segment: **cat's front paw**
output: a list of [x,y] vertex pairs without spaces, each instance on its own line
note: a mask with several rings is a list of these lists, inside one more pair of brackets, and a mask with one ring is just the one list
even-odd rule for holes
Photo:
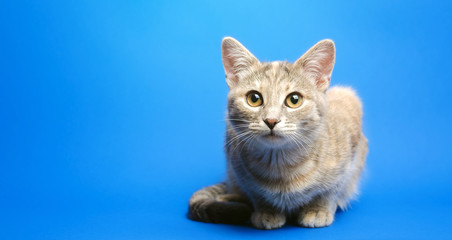
[[269,212],[263,211],[256,211],[252,213],[251,220],[252,225],[257,228],[262,229],[267,229],[265,230],[280,228],[284,225],[286,221],[286,217],[284,214],[280,213]]
[[327,209],[304,209],[306,210],[302,210],[298,217],[297,221],[299,225],[303,227],[314,228],[326,227],[332,224],[332,223],[334,219],[334,212]]

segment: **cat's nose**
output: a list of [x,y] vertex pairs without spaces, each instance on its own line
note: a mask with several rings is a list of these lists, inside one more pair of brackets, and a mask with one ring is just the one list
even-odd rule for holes
[[280,120],[276,119],[265,119],[264,121],[267,126],[272,130],[276,124],[280,122]]

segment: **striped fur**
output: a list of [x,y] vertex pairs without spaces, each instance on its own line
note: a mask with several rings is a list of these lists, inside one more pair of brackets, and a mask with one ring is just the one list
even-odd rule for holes
[[[225,149],[228,167],[228,177],[226,182],[211,186],[200,190],[193,195],[189,204],[189,215],[191,219],[206,222],[241,223],[251,220],[253,226],[263,229],[274,229],[284,225],[288,216],[294,216],[298,225],[305,227],[322,227],[330,225],[333,221],[335,212],[338,207],[344,209],[348,206],[349,202],[357,193],[357,186],[364,165],[367,152],[367,140],[362,132],[362,108],[360,100],[351,88],[335,87],[328,89],[335,58],[335,49],[333,41],[327,40],[319,42],[294,63],[284,62],[261,63],[235,39],[225,38],[222,45],[223,61],[229,90],[226,140]],[[300,108],[291,108],[284,104],[287,96],[295,91],[304,97]],[[263,106],[251,107],[246,101],[246,95],[251,91],[258,91],[263,97]],[[264,123],[264,119],[275,119],[279,121],[272,130]]]
[[189,212],[188,217],[193,220],[205,222],[238,224],[247,222],[250,218],[252,209],[248,201],[240,195],[236,194],[227,194],[225,183],[221,183],[201,189],[194,193],[189,202]]

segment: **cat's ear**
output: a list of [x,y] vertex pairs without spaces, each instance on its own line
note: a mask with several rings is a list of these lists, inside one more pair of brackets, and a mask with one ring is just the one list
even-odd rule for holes
[[330,80],[335,61],[335,46],[332,40],[327,39],[319,42],[310,49],[301,57],[295,62],[295,65],[301,67],[302,71],[309,74],[314,79],[318,89],[323,92],[326,91],[330,83]]
[[223,64],[225,71],[226,77],[226,81],[230,89],[237,84],[241,76],[245,74],[249,71],[253,65],[259,64],[258,59],[251,54],[243,45],[233,38],[229,37],[225,37],[222,41],[222,58]]

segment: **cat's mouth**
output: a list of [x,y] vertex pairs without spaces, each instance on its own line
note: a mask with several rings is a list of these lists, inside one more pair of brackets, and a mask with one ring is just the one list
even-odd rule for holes
[[278,134],[277,134],[273,131],[269,131],[271,132],[265,135],[264,136],[265,139],[274,140],[278,140],[282,138],[282,136]]
[[269,132],[263,133],[259,138],[259,142],[260,142],[265,145],[263,146],[272,147],[280,147],[284,145],[287,141],[285,136],[277,131],[271,131]]

